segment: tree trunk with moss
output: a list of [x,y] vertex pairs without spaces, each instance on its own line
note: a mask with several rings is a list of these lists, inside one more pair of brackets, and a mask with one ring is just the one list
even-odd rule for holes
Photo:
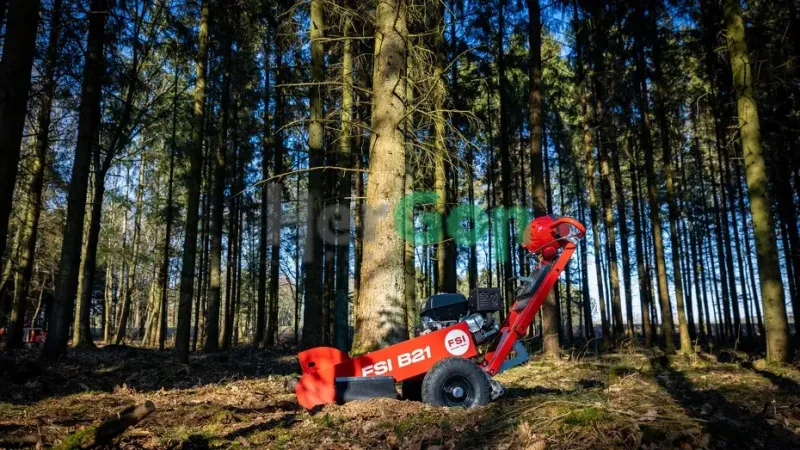
[[791,347],[789,341],[788,323],[781,275],[776,236],[773,223],[771,202],[768,186],[768,177],[760,135],[760,127],[756,101],[753,88],[753,76],[745,34],[745,30],[739,0],[727,0],[724,9],[725,26],[727,37],[727,45],[737,102],[739,129],[746,173],[747,184],[754,230],[765,322],[767,349],[767,360],[777,362],[787,362],[791,360]]

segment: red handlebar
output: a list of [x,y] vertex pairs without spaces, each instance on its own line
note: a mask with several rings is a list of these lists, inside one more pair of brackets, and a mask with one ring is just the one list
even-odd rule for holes
[[577,229],[580,233],[575,237],[581,238],[585,236],[586,231],[584,225],[575,219],[568,217],[560,217],[554,221],[551,226],[553,229],[557,229],[561,225],[569,225]]

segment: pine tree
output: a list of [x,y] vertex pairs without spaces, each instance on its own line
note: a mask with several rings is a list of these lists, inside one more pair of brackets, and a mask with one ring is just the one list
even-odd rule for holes
[[405,288],[403,264],[403,241],[394,228],[393,214],[378,211],[394,212],[404,193],[405,151],[403,127],[406,111],[406,57],[408,50],[407,3],[403,0],[381,0],[376,3],[375,65],[373,75],[373,109],[370,145],[369,181],[366,203],[367,212],[363,229],[370,234],[364,236],[361,275],[361,285],[355,317],[355,333],[352,354],[361,354],[401,340],[407,336],[404,321],[397,321],[402,317]]
[[757,105],[753,88],[753,76],[739,0],[726,0],[724,10],[727,44],[737,102],[739,129],[746,173],[751,212],[755,231],[755,240],[761,286],[761,295],[764,306],[767,349],[767,357],[769,361],[788,362],[791,358],[791,351],[783,288],[771,208],[772,202],[769,194],[767,172],[761,140]]

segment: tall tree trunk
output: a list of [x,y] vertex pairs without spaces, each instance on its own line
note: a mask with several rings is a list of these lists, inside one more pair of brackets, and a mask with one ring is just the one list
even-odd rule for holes
[[577,63],[576,74],[580,107],[580,119],[583,137],[585,164],[585,171],[584,188],[588,187],[588,199],[591,227],[593,234],[593,242],[597,284],[599,297],[598,301],[600,309],[602,336],[602,345],[604,349],[610,347],[610,332],[604,299],[602,270],[600,262],[600,243],[597,206],[594,182],[594,160],[592,138],[592,114],[589,103],[589,94],[584,71],[583,46],[588,44],[585,25],[579,20],[577,0],[573,4],[573,19],[575,23],[581,25],[576,34],[576,59]]
[[209,281],[208,276],[210,241],[209,235],[210,223],[210,203],[211,197],[208,192],[212,181],[211,170],[211,160],[209,156],[213,150],[211,144],[207,143],[203,160],[201,190],[202,194],[200,233],[200,261],[197,276],[197,295],[194,295],[194,320],[191,337],[191,350],[196,352],[198,339],[203,344],[202,334],[204,337],[207,299]]
[[113,282],[113,277],[114,269],[113,265],[110,261],[106,263],[106,271],[104,285],[104,300],[105,304],[104,311],[104,318],[102,330],[104,342],[108,343],[111,335],[114,299]]
[[[661,140],[662,152],[662,159],[666,188],[666,201],[668,209],[669,231],[675,294],[678,316],[680,340],[680,349],[683,354],[693,352],[684,303],[682,272],[680,267],[681,255],[680,237],[678,230],[679,211],[676,204],[672,160],[672,151],[669,124],[665,104],[665,99],[668,94],[662,74],[661,47],[661,42],[657,35],[656,12],[651,4],[650,13],[650,29],[652,41],[653,81],[655,85],[654,98],[655,113],[657,117]],[[660,218],[659,224],[653,224],[654,228],[657,262],[658,266],[660,259],[659,253],[663,253],[663,244],[661,234]],[[651,187],[654,191],[651,195],[651,209],[656,213],[651,216],[658,216],[660,210],[654,183]],[[664,273],[664,291],[662,295],[666,296],[668,300],[666,273]],[[659,267],[659,283],[662,283],[660,271]],[[648,173],[648,185],[651,177]],[[656,182],[653,174],[653,183]]]
[[[339,176],[339,195],[338,222],[340,226],[337,235],[336,297],[334,307],[334,345],[342,351],[348,351],[349,331],[349,285],[350,263],[350,244],[351,234],[350,221],[352,177],[350,172],[344,169]],[[350,11],[345,11],[343,30],[344,38],[342,53],[342,82],[341,127],[339,153],[340,164],[346,169],[353,166],[352,153],[353,91],[354,74],[352,41],[349,37],[352,29],[352,17]]]
[[635,240],[635,247],[637,263],[637,274],[639,287],[640,305],[642,320],[642,330],[645,337],[645,348],[652,348],[654,335],[651,320],[650,309],[653,302],[651,284],[645,255],[644,220],[643,205],[641,201],[639,159],[633,144],[632,130],[628,138],[628,144],[631,159],[629,168],[632,188],[634,230],[636,235]]
[[355,317],[356,332],[353,347],[353,354],[364,353],[404,339],[408,335],[403,323],[397,321],[402,317],[405,292],[403,260],[403,239],[395,233],[393,214],[404,194],[405,148],[403,129],[406,110],[406,63],[408,33],[407,22],[407,5],[405,0],[379,0],[376,6],[375,62],[373,76],[373,100],[371,152],[366,204],[370,211],[386,210],[384,214],[366,214],[364,228],[371,234],[364,237],[360,295]]
[[194,295],[194,283],[197,246],[198,212],[199,207],[203,160],[204,109],[206,97],[206,67],[208,59],[208,30],[210,10],[209,5],[210,0],[203,0],[201,8],[198,43],[198,51],[196,59],[196,82],[194,96],[192,139],[190,150],[190,168],[186,183],[186,218],[184,228],[184,239],[175,345],[175,360],[181,363],[188,363],[190,340],[192,303]]
[[179,71],[176,67],[174,82],[172,129],[169,162],[168,189],[167,196],[165,226],[165,233],[162,259],[159,274],[159,290],[158,315],[159,319],[158,330],[158,344],[159,350],[163,350],[165,345],[167,330],[167,309],[169,278],[169,274],[172,232],[172,224],[174,215],[173,194],[173,186],[175,163],[175,154],[177,150],[177,136],[176,138],[177,127],[178,93]]
[[40,0],[11,0],[8,10],[8,21],[5,32],[2,60],[0,62],[0,152],[3,156],[0,160],[0,259],[5,255],[9,219],[11,215],[14,188],[15,188],[28,100],[31,84],[31,74],[35,50],[36,35],[39,19]]
[[[685,275],[683,288],[685,295],[685,301],[687,317],[687,321],[690,337],[693,342],[697,339],[697,331],[695,323],[692,293],[692,286],[698,286],[699,282],[690,262],[691,252],[691,244],[693,237],[693,233],[687,229],[686,223],[679,216],[678,223],[678,234],[685,237],[681,241],[682,270]],[[678,211],[689,211],[692,209],[687,206],[685,197],[686,187],[688,182],[685,170],[685,160],[686,156],[680,151],[675,154],[674,162],[679,176],[678,190],[676,194]],[[699,311],[699,320],[702,327],[702,309],[698,307]],[[699,303],[699,296],[695,299]],[[686,235],[690,239],[685,239]]]
[[[622,256],[622,262],[623,284],[625,291],[626,317],[627,326],[625,331],[628,336],[634,336],[633,302],[632,297],[631,268],[629,242],[629,231],[627,219],[627,209],[625,203],[624,187],[622,179],[622,172],[620,164],[619,151],[615,148],[611,153],[611,157],[613,176],[614,190],[620,234],[620,240]],[[630,142],[630,135],[627,140]]]
[[[267,260],[269,232],[268,210],[270,199],[270,184],[265,181],[261,187],[260,197],[258,263],[258,274],[255,328],[253,342],[254,347],[262,345],[265,337],[267,314]],[[270,66],[270,46],[273,42],[273,36],[277,35],[277,30],[273,30],[270,23],[262,49],[264,57],[264,69],[263,76],[265,85],[264,89],[262,125],[263,127],[261,173],[262,181],[269,178],[270,157],[274,151],[275,145],[270,118],[270,103],[272,96],[270,82],[271,72],[275,69]]]
[[[646,65],[641,35],[637,35],[636,38],[638,54],[635,73],[638,92],[638,100],[641,116],[641,139],[645,154],[646,181],[656,269],[656,273],[662,318],[661,318],[666,354],[675,354],[673,320],[668,287],[660,211],[661,211],[655,169],[655,165],[650,134],[650,124],[648,115],[649,107],[647,100],[647,89],[645,77]],[[639,19],[643,17],[643,7],[639,6]]]
[[[43,182],[49,144],[52,105],[56,87],[55,70],[57,63],[62,21],[62,0],[55,0],[51,8],[50,31],[44,65],[44,81],[40,108],[37,117],[38,130],[35,145],[35,153],[30,164],[30,178],[27,188],[28,200],[23,216],[20,247],[15,274],[13,307],[7,345],[10,349],[21,345],[30,283],[33,273],[33,265],[36,249],[39,219],[41,214]],[[0,246],[0,259],[4,249]],[[11,266],[10,259],[6,266]],[[1,5],[4,11],[6,5]],[[30,9],[36,9],[31,4]]]
[[[594,328],[592,318],[591,298],[589,292],[588,269],[587,259],[588,255],[588,245],[585,239],[581,239],[580,253],[581,255],[581,282],[583,319],[584,329],[583,334],[585,339],[589,340],[594,338]],[[583,223],[586,223],[585,214],[585,203],[582,196],[578,196],[578,216]],[[576,189],[582,189],[583,185],[580,182],[580,174],[578,170],[573,170],[574,184]]]
[[78,281],[84,218],[92,149],[100,123],[101,86],[105,70],[103,50],[105,21],[108,14],[107,0],[92,0],[91,9],[89,16],[89,29],[78,122],[78,134],[75,154],[67,199],[67,219],[63,234],[62,248],[59,263],[59,273],[48,325],[48,338],[43,349],[42,357],[49,360],[56,360],[65,352],[68,341],[70,324],[73,313]]
[[[309,172],[306,235],[303,260],[305,306],[303,320],[302,347],[307,348],[318,346],[325,342],[326,332],[324,328],[327,321],[323,316],[324,311],[323,304],[323,243],[316,225],[322,206],[323,174]],[[310,8],[311,68],[311,80],[313,85],[309,90],[310,116],[309,133],[309,169],[320,167],[324,160],[323,96],[325,69],[323,41],[325,28],[324,19],[324,6],[322,0],[312,0]]]
[[498,261],[502,263],[502,275],[499,279],[504,290],[504,299],[509,305],[514,293],[514,284],[512,278],[511,240],[510,225],[508,214],[512,205],[511,192],[512,181],[510,156],[508,138],[508,81],[506,77],[505,46],[504,42],[506,30],[505,21],[505,7],[508,0],[499,0],[497,44],[497,56],[500,120],[500,128],[499,132],[502,187],[502,204],[504,213],[496,225],[499,242],[497,251]]
[[[203,350],[207,352],[215,352],[219,350],[219,344],[220,332],[219,328],[221,299],[221,267],[223,226],[225,202],[226,174],[226,154],[228,142],[228,134],[231,94],[232,50],[232,24],[229,19],[230,11],[223,11],[224,18],[223,46],[222,52],[223,66],[222,94],[219,113],[220,121],[216,150],[212,163],[213,183],[211,195],[210,258],[208,310],[206,316],[206,332]],[[227,1],[222,7],[228,9],[231,3]]]
[[[700,288],[702,287],[703,306],[705,310],[706,326],[704,331],[701,324],[701,333],[705,332],[708,336],[712,336],[711,323],[711,319],[709,312],[706,280],[705,279],[705,271],[701,262],[704,261],[703,242],[702,237],[698,238],[701,231],[693,227],[693,221],[689,221],[689,229],[691,234],[692,244],[692,258],[695,274],[695,281],[700,275],[701,283],[697,283],[698,301],[700,302]],[[708,219],[708,208],[705,183],[705,166],[702,153],[697,123],[700,119],[698,110],[692,120],[693,143],[692,148],[697,177],[699,184],[701,198],[699,202],[701,210],[700,218]],[[698,310],[702,309],[698,302]]]
[[[415,327],[417,322],[416,303],[416,283],[415,248],[416,244],[414,228],[414,205],[403,202],[405,207],[402,233],[404,237],[404,277],[405,295],[404,302],[406,330],[409,336],[415,336]],[[413,141],[409,139],[406,144],[404,183],[404,193],[407,197],[413,193],[414,183],[414,166],[412,162],[413,148]],[[406,104],[413,104],[415,96],[413,74],[415,73],[414,66],[414,59],[407,54],[406,69],[408,76],[406,87]],[[404,132],[406,136],[413,135],[414,115],[410,114],[404,124]],[[434,178],[436,178],[438,171],[438,165],[435,169]],[[437,209],[439,199],[437,197]],[[438,154],[434,157],[438,159]]]
[[[143,152],[140,164],[135,206],[134,227],[132,241],[131,254],[128,271],[128,276],[125,282],[125,294],[122,303],[122,310],[116,332],[115,339],[115,344],[119,345],[124,341],[126,334],[129,315],[133,300],[134,291],[136,287],[138,269],[139,249],[141,238],[141,223],[143,212],[143,196],[146,166],[146,154]],[[138,297],[136,301],[142,301]]]
[[[238,196],[226,202],[229,206],[228,240],[226,289],[225,294],[225,313],[223,319],[222,350],[228,350],[232,345],[234,333],[235,311],[236,300],[240,287],[238,283],[238,274],[241,249],[239,244],[242,232],[242,226],[240,218],[241,205]],[[241,150],[238,139],[239,128],[238,123],[239,99],[238,84],[231,106],[232,121],[230,122],[231,148],[229,159],[231,186],[231,192],[236,193],[241,191],[240,180]]]
[[[798,227],[797,217],[793,191],[787,187],[790,186],[791,169],[785,164],[780,164],[777,184],[782,188],[775,189],[778,197],[778,210],[788,238],[788,242],[783,244],[785,248],[788,243],[792,251],[787,260],[787,266],[792,268],[793,281],[790,277],[789,283],[793,282],[795,290],[792,300],[792,305],[795,328],[795,341],[800,343],[800,297],[800,251],[800,231]],[[749,272],[756,303],[758,301],[755,278],[751,259],[748,254]],[[746,249],[751,249],[748,231],[745,227],[745,245]],[[742,196],[740,194],[740,208],[743,215],[745,214],[745,208]],[[759,331],[763,336],[764,332],[759,319]]]
[[99,155],[93,154],[95,171],[93,187],[93,193],[87,238],[83,252],[83,256],[79,276],[79,284],[76,313],[73,328],[73,347],[94,347],[90,324],[91,302],[93,292],[97,250],[101,225],[102,206],[105,190],[105,167],[99,161]]
[[[269,304],[265,344],[272,347],[277,341],[278,324],[277,320],[279,300],[280,255],[282,208],[282,188],[280,183],[270,184],[270,190],[269,194],[272,212],[272,222],[270,230],[270,249]],[[276,63],[275,78],[275,109],[273,129],[274,137],[273,172],[276,176],[283,172],[284,140],[282,128],[284,124],[284,96],[280,86],[283,81],[283,57],[284,47],[282,38],[276,37],[275,58]],[[295,311],[295,326],[299,325],[299,302],[297,300]],[[299,300],[299,283],[295,285],[295,296]],[[296,281],[300,280],[300,274],[295,267]],[[296,338],[298,330],[294,331]],[[296,253],[300,249],[296,247]]]
[[791,358],[788,325],[776,238],[772,216],[767,173],[761,141],[758,115],[753,86],[752,73],[739,0],[726,0],[724,11],[729,56],[734,87],[737,97],[738,120],[752,217],[755,233],[755,239],[761,289],[761,295],[764,307],[767,349],[767,360],[777,362],[788,362]]
[[[533,217],[539,217],[547,214],[546,197],[543,168],[543,129],[542,106],[542,92],[541,88],[542,76],[541,46],[542,38],[541,14],[539,0],[528,0],[529,31],[529,105],[530,111],[529,124],[531,132],[530,141]],[[558,357],[560,351],[559,340],[559,313],[556,302],[555,295],[551,293],[542,306],[543,351],[546,356],[552,358]]]
[[735,173],[731,173],[730,166],[730,158],[726,158],[726,170],[728,173],[729,181],[728,185],[730,193],[729,198],[728,209],[731,213],[734,245],[736,256],[736,260],[742,294],[742,301],[745,317],[745,323],[748,339],[753,341],[754,337],[754,331],[749,308],[749,304],[746,285],[746,277],[744,268],[737,216],[737,209],[736,204],[737,190],[735,186],[740,184],[741,172],[740,167],[738,164]]
[[[612,128],[611,115],[605,111],[604,105],[608,103],[613,94],[609,95],[602,77],[606,72],[606,68],[603,51],[608,45],[608,41],[605,36],[606,30],[602,29],[602,24],[605,20],[604,12],[594,5],[590,12],[592,23],[592,41],[590,47],[590,58],[594,66],[589,79],[595,102],[594,115],[597,126],[596,130],[597,136],[596,143],[600,174],[600,196],[607,246],[609,285],[606,291],[610,300],[610,312],[613,326],[612,335],[619,336],[624,334],[624,326],[622,318],[622,313],[616,240],[616,230],[613,217],[614,199],[612,195],[611,176],[608,158],[608,153],[617,153],[616,140],[610,136]],[[610,91],[613,92],[613,84]]]
[[439,2],[434,4],[435,11],[432,15],[433,41],[435,60],[433,71],[433,81],[435,85],[432,91],[434,132],[434,191],[436,195],[435,211],[440,218],[436,247],[437,253],[438,292],[456,292],[456,280],[451,275],[451,269],[456,263],[455,259],[454,244],[447,232],[446,219],[451,204],[450,191],[447,187],[448,181],[448,174],[452,169],[450,161],[451,157],[445,141],[445,129],[447,122],[443,109],[447,91],[444,78],[446,74],[446,58],[443,23],[444,19],[444,2]]

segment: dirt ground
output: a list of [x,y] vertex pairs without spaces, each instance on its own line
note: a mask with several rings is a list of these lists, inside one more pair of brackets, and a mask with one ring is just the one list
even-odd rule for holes
[[494,448],[498,449],[619,448],[800,448],[800,371],[797,367],[773,366],[732,353],[668,358],[633,348],[601,356],[571,355],[560,361],[543,361],[538,357],[499,376],[508,393],[486,407],[470,410],[437,408],[415,402],[383,399],[322,407],[310,412],[298,406],[294,395],[285,391],[286,380],[300,370],[291,348],[268,353],[243,347],[215,355],[195,354],[188,365],[173,364],[170,352],[111,346],[91,351],[71,351],[65,359],[52,366],[38,364],[33,351],[0,362],[0,441],[28,434],[40,435],[44,448],[64,444],[66,437],[93,425],[131,405],[152,401],[157,410],[114,441],[113,448],[176,449],[234,448],[319,449],[409,449]]

